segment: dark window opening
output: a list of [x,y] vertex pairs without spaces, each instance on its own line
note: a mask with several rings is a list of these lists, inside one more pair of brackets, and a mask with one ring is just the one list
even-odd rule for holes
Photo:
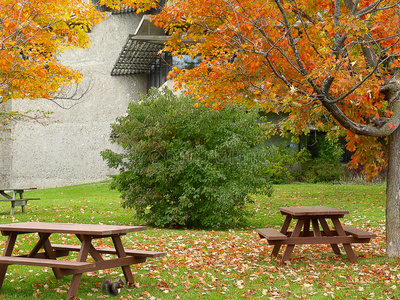
[[180,58],[175,56],[174,57],[169,53],[163,53],[160,55],[158,55],[156,59],[151,63],[148,84],[148,88],[153,87],[157,88],[163,85],[167,80],[167,76],[174,66],[180,69],[191,69],[199,65],[201,61],[201,58],[196,58],[192,59],[189,55],[184,55]]
[[[315,130],[311,130],[311,132],[307,135],[305,135],[301,136],[300,143],[300,148],[305,147],[311,154],[312,158],[316,158],[319,157],[319,152],[321,148],[322,144],[326,137],[326,133],[322,132],[319,132]],[[348,151],[345,147],[346,142],[344,138],[339,138],[338,144],[340,145],[344,152],[341,159],[341,163],[347,163],[351,160],[352,152]]]
[[167,76],[169,72],[172,68],[172,57],[170,53],[161,53],[163,54],[157,56],[155,60],[150,64],[150,70],[148,84],[148,88],[152,87],[156,87],[157,88],[163,85],[167,80]]

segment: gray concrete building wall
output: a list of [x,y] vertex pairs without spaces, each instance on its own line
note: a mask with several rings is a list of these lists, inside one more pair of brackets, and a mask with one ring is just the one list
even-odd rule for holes
[[11,162],[12,162],[10,158],[12,157],[11,148],[10,146],[11,142],[8,137],[6,133],[1,132],[0,135],[0,187],[9,187],[11,183],[10,184]]
[[110,125],[117,117],[125,114],[129,102],[137,99],[139,93],[145,93],[147,89],[147,75],[119,76],[112,77],[110,73],[129,34],[134,33],[141,17],[133,13],[117,15],[110,15],[108,19],[95,26],[89,36],[91,40],[91,47],[87,49],[72,49],[60,54],[58,58],[63,64],[78,70],[84,75],[84,79],[80,87],[84,89],[89,85],[93,86],[78,104],[67,100],[60,103],[67,106],[75,105],[68,109],[62,109],[47,100],[16,100],[12,102],[14,110],[40,109],[46,111],[54,111],[46,126],[30,122],[18,122],[12,129],[12,140],[8,143],[10,152],[2,146],[1,154],[8,153],[8,163],[10,170],[8,185],[12,186],[33,187],[44,188],[92,182],[108,179],[107,175],[115,173],[106,165],[99,152],[108,148],[115,150],[117,146],[109,142]]
[[[12,163],[11,156],[12,158],[11,145],[11,136],[9,132],[5,131],[3,131],[1,127],[0,130],[0,187],[9,187],[10,185],[11,163]],[[7,103],[1,104],[5,109],[6,110],[10,109],[11,103],[9,102]]]

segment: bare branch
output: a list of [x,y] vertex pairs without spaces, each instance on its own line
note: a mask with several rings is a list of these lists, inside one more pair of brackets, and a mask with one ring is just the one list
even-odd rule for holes
[[[70,85],[61,89],[50,98],[46,99],[52,102],[62,109],[70,109],[78,104],[83,102],[84,97],[88,94],[93,87],[94,83],[92,79],[90,79],[87,85],[82,88],[82,83],[76,83],[72,86]],[[66,104],[65,101],[69,102],[69,104]]]
[[376,10],[380,3],[382,3],[383,0],[379,0],[372,3],[368,6],[359,11],[355,12],[353,11],[354,15],[359,17],[367,14],[372,12],[372,11]]

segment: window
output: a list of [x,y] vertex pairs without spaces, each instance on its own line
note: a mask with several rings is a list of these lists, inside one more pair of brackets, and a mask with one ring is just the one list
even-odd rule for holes
[[162,55],[157,57],[153,62],[150,67],[149,79],[148,83],[148,87],[159,87],[163,85],[167,80],[167,76],[174,66],[180,69],[191,69],[197,66],[201,63],[201,58],[199,57],[193,59],[188,55],[183,55],[182,58],[176,57],[177,56],[172,57],[170,53],[163,53]]

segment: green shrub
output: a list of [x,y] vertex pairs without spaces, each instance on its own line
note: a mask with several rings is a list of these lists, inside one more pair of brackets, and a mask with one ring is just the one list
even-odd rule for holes
[[299,151],[293,150],[286,146],[281,145],[277,147],[273,146],[269,147],[268,150],[270,154],[270,161],[271,181],[274,183],[290,183],[295,181],[311,183],[339,181],[348,178],[348,173],[346,169],[340,162],[341,157],[344,152],[343,147],[336,141],[330,141],[324,138],[320,138],[318,144],[318,151],[313,159],[311,153],[304,148]]
[[268,169],[267,151],[259,145],[262,141],[262,130],[258,122],[258,115],[235,106],[228,106],[221,111],[214,111],[206,107],[194,107],[195,101],[188,97],[176,97],[168,90],[161,91],[151,90],[149,94],[142,97],[139,102],[130,104],[125,117],[118,118],[112,126],[113,141],[124,148],[123,154],[107,150],[102,152],[103,157],[111,167],[119,170],[119,174],[113,177],[112,186],[120,191],[124,206],[134,208],[138,217],[151,225],[163,227],[227,228],[243,224],[247,216],[246,204],[252,200],[247,195],[254,193],[271,194],[272,189],[268,179]]
[[340,181],[345,179],[348,177],[348,173],[345,167],[340,163],[344,150],[342,145],[337,141],[328,140],[326,137],[318,140],[318,153],[316,158],[312,158],[310,157],[302,162],[300,171],[295,176],[299,181],[303,181],[308,183],[327,182]]
[[271,164],[270,162],[271,181],[278,184],[285,183],[289,183],[295,181],[297,172],[298,172],[302,162],[304,162],[308,160],[310,156],[309,152],[304,149],[298,151],[291,149],[288,146],[281,145],[277,146],[272,146],[268,147],[270,158]]
[[318,157],[323,160],[329,162],[333,163],[340,162],[345,151],[344,150],[344,146],[340,144],[337,140],[330,140],[325,137],[325,138],[320,141],[319,142],[319,146]]
[[325,159],[321,158],[315,158],[317,159],[312,159],[307,162],[303,163],[301,167],[301,172],[296,176],[298,180],[308,183],[329,182],[339,181],[344,180],[348,177],[348,173],[346,169],[340,162],[336,161],[329,161]]

